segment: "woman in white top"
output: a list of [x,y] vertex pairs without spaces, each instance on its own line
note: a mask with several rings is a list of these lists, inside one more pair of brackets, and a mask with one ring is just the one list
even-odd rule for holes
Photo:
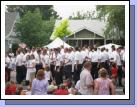
[[33,53],[31,56],[27,56],[27,71],[26,80],[29,80],[31,82],[33,78],[35,78],[36,69],[35,66],[36,63],[35,60]]
[[48,66],[46,66],[45,71],[45,78],[48,80],[49,84],[53,81],[52,72],[51,74],[50,67]]
[[33,80],[32,85],[31,95],[47,95],[47,91],[49,84],[47,80],[45,79],[45,75],[44,70],[40,69],[37,73],[36,78]]

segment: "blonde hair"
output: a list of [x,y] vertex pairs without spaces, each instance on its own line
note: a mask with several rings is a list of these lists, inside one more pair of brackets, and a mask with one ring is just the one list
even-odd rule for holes
[[105,68],[101,68],[99,71],[99,76],[105,78],[107,77],[107,72]]

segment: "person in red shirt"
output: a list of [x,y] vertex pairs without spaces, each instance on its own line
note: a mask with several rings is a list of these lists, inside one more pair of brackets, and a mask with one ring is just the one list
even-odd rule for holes
[[5,89],[5,95],[15,95],[16,93],[16,87],[15,82],[11,81],[12,82],[8,82]]
[[66,89],[64,85],[61,85],[59,89],[54,92],[54,95],[68,95],[69,93],[67,89]]
[[116,65],[116,63],[113,63],[112,65],[111,72],[113,79],[114,77],[116,81],[117,79],[118,73],[118,69]]

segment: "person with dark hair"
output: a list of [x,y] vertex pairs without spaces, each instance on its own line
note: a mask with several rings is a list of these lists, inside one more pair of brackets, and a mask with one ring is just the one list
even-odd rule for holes
[[57,49],[55,52],[56,59],[55,72],[55,80],[57,85],[60,85],[63,81],[63,59],[61,55],[59,50]]
[[21,83],[24,78],[24,74],[23,65],[22,61],[23,63],[23,58],[24,54],[20,51],[17,51],[16,63],[15,61],[16,65],[16,71],[17,75],[16,73],[16,79],[18,84],[22,84]]
[[92,70],[91,74],[93,78],[94,79],[98,78],[98,69],[99,59],[99,55],[97,51],[97,48],[94,48],[94,51],[91,53],[89,55],[90,58],[92,63],[92,67],[91,72]]
[[36,75],[38,71],[38,70],[43,68],[40,55],[41,55],[41,50],[40,49],[36,51],[38,52],[35,54],[35,59],[36,63],[35,68],[36,68],[36,72],[35,77]]
[[73,80],[75,81],[75,85],[80,78],[80,75],[82,68],[83,59],[82,55],[79,50],[77,46],[75,49],[75,54],[74,59],[75,63],[74,68],[74,75]]
[[49,85],[48,80],[45,79],[45,74],[43,69],[40,69],[37,73],[36,77],[32,82],[32,88],[31,95],[47,95],[47,90]]

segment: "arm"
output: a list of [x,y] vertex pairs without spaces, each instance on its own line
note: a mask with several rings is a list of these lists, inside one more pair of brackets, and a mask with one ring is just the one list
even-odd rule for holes
[[94,94],[97,95],[98,95],[99,85],[98,87],[98,83],[95,79],[94,84],[95,82],[94,90]]
[[113,95],[117,94],[115,92],[115,87],[112,81],[110,83],[110,87],[112,95]]

